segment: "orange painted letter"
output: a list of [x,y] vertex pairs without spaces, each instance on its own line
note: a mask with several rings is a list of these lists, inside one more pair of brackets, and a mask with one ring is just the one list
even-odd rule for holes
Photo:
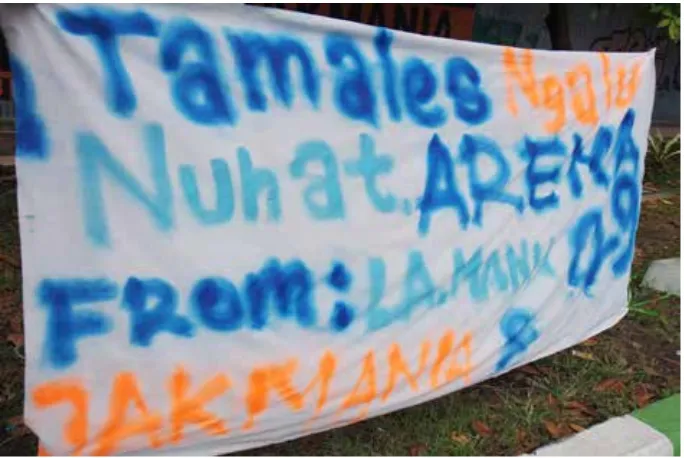
[[624,66],[618,67],[617,72],[617,92],[615,100],[616,106],[619,108],[625,108],[629,107],[636,94],[640,80],[641,63],[635,63],[631,69],[629,80],[627,80],[626,70]]
[[599,119],[595,91],[593,85],[591,70],[586,63],[582,63],[567,73],[566,80],[572,96],[572,106],[576,119],[581,123],[591,125],[596,125]]
[[230,380],[224,375],[220,374],[208,381],[202,386],[194,397],[189,397],[187,393],[190,387],[190,375],[182,368],[178,368],[170,379],[171,407],[170,421],[171,425],[171,440],[175,443],[181,442],[183,435],[184,425],[190,423],[198,425],[210,435],[222,435],[228,432],[225,422],[204,408],[205,404],[226,392],[231,386]]
[[66,402],[71,403],[74,409],[72,417],[65,426],[64,435],[65,442],[72,445],[75,449],[70,453],[77,456],[87,444],[88,434],[88,418],[89,396],[87,391],[79,381],[52,381],[43,384],[33,389],[32,394],[33,403],[39,408],[45,408]]
[[248,391],[246,399],[248,417],[242,429],[251,429],[254,425],[256,416],[267,410],[269,403],[269,391],[274,390],[290,408],[296,411],[304,408],[306,396],[314,390],[316,385],[320,384],[320,393],[316,405],[315,416],[321,411],[326,403],[330,384],[336,368],[336,357],[332,352],[326,351],[320,359],[318,372],[307,386],[300,392],[295,389],[292,382],[292,378],[298,366],[298,361],[293,359],[282,365],[272,365],[254,369],[249,376]]
[[555,117],[546,123],[545,127],[547,131],[552,134],[559,132],[564,126],[566,121],[564,88],[561,82],[557,77],[551,75],[544,78],[543,85],[543,104],[545,108],[555,113]]
[[[375,398],[377,394],[376,371],[374,351],[370,350],[366,355],[364,359],[362,371],[360,376],[353,388],[352,392],[346,397],[341,406],[341,410],[345,410],[361,404],[366,404],[357,418],[358,421],[366,417],[370,404]],[[365,383],[366,387],[365,391],[360,392],[361,385]]]
[[507,101],[507,106],[512,115],[518,115],[518,107],[515,95],[515,84],[516,82],[532,106],[536,108],[540,105],[540,100],[537,79],[534,73],[534,60],[532,51],[528,49],[522,50],[521,67],[518,66],[515,49],[506,47],[503,51],[503,63],[506,81]]
[[397,381],[400,375],[404,375],[406,380],[413,391],[418,389],[417,379],[421,376],[426,366],[430,348],[430,344],[427,340],[422,343],[419,364],[419,366],[415,374],[412,374],[402,356],[401,349],[398,344],[394,343],[390,348],[388,356],[389,370],[388,383],[382,395],[382,400],[386,401],[389,397],[394,389]]
[[[465,333],[459,344],[454,348],[455,337],[453,330],[448,330],[439,341],[437,352],[437,357],[431,371],[431,385],[434,390],[443,384],[451,382],[459,377],[463,377],[465,383],[468,383],[472,368],[471,363],[472,345],[472,336],[470,332]],[[439,379],[442,372],[442,367],[444,363],[449,356],[451,356],[450,364],[445,373],[446,377],[445,381],[440,383]],[[457,357],[462,350],[466,361],[462,364],[458,364]]]
[[[146,434],[151,448],[158,448],[161,444],[158,433],[162,425],[162,416],[158,414],[151,414],[140,391],[135,375],[130,372],[123,372],[116,375],[110,399],[109,417],[97,440],[97,446],[93,455],[112,455],[120,442],[132,436]],[[141,414],[140,418],[131,421],[126,418],[129,405],[131,402]]]
[[610,67],[610,58],[606,53],[602,52],[600,56],[602,64],[604,87],[605,85],[605,93],[606,109],[610,109],[612,102],[612,81]]

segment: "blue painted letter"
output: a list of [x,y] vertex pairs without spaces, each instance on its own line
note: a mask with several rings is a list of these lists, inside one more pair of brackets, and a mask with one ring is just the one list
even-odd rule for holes
[[577,168],[577,165],[581,163],[587,165],[592,176],[594,183],[604,188],[608,188],[608,177],[602,165],[603,158],[608,151],[610,147],[612,139],[612,134],[610,129],[605,127],[600,127],[594,139],[590,156],[584,154],[582,142],[582,137],[577,134],[573,135],[574,144],[570,166],[568,172],[568,179],[573,197],[578,198],[582,196],[582,185]]
[[189,165],[183,165],[179,166],[180,183],[186,200],[191,211],[200,223],[207,225],[211,225],[218,224],[230,221],[234,213],[234,194],[232,181],[229,167],[225,160],[219,159],[212,159],[211,164],[212,172],[215,190],[215,208],[208,209],[203,205],[198,186],[195,166]]
[[[320,162],[323,169],[322,175],[311,175],[311,182],[304,191],[304,201],[311,217],[318,220],[344,219],[345,213],[344,203],[339,176],[338,165],[334,153],[328,144],[323,141],[309,141],[298,146],[295,152],[295,158],[290,165],[290,173],[295,178],[303,178],[310,163]],[[316,195],[320,195],[323,199],[316,199]]]
[[466,229],[469,219],[469,213],[465,202],[455,183],[454,174],[454,164],[448,149],[441,141],[436,133],[432,138],[428,147],[427,158],[427,176],[423,196],[419,205],[420,214],[419,225],[419,234],[424,235],[429,231],[431,215],[433,211],[449,207],[453,208],[458,215],[461,228]]
[[481,86],[481,77],[476,67],[466,59],[459,57],[450,59],[445,66],[446,90],[453,100],[455,116],[470,125],[478,125],[483,123],[491,117],[491,101],[489,97],[483,90]]
[[389,29],[380,28],[374,38],[374,43],[377,53],[380,57],[380,60],[383,71],[383,83],[385,98],[387,103],[390,119],[396,122],[401,120],[401,110],[396,91],[396,72],[395,63],[391,55],[392,33]]
[[351,37],[340,34],[330,34],[325,39],[325,50],[327,59],[331,66],[337,69],[335,77],[335,102],[342,113],[354,120],[360,120],[376,126],[377,120],[376,97],[373,90],[371,77],[365,57]]
[[270,312],[268,306],[271,301],[271,297],[275,298],[277,314],[282,318],[289,318],[294,317],[299,325],[303,327],[310,327],[314,325],[316,320],[316,311],[313,305],[313,279],[311,273],[304,263],[300,261],[293,261],[282,266],[278,260],[272,258],[260,272],[248,274],[245,279],[245,290],[248,301],[248,307],[251,327],[258,330],[262,329],[268,324]]
[[116,11],[115,9],[98,6],[85,8],[78,10],[62,10],[57,13],[57,23],[65,30],[73,34],[90,38],[100,59],[103,69],[108,107],[115,114],[126,117],[132,116],[136,108],[136,98],[130,78],[121,58],[119,50],[119,36],[128,35],[154,37],[158,35],[159,24],[157,20],[143,11]]
[[[193,325],[188,319],[177,314],[178,296],[173,286],[164,280],[155,278],[145,279],[130,277],[124,288],[122,302],[122,306],[131,313],[130,340],[132,345],[144,347],[150,346],[155,335],[161,332],[167,332],[179,336],[190,337],[194,335]],[[155,298],[157,304],[153,307],[148,307],[149,302],[155,302]]]
[[260,169],[254,167],[248,150],[242,147],[238,148],[238,158],[241,177],[243,209],[246,220],[252,222],[257,221],[258,215],[258,200],[259,194],[264,190],[266,194],[267,212],[269,221],[279,221],[281,216],[281,208],[279,186],[274,172],[266,168]]
[[97,245],[109,246],[110,236],[103,196],[103,176],[106,172],[131,196],[149,212],[159,230],[166,231],[173,227],[172,190],[167,168],[163,131],[159,125],[152,124],[143,127],[144,150],[151,167],[151,176],[154,188],[154,194],[150,195],[143,186],[111,153],[93,133],[77,133],[77,154],[81,185],[86,235]]
[[[237,116],[229,95],[227,83],[221,77],[219,60],[212,36],[198,24],[188,19],[176,19],[165,26],[160,43],[161,68],[170,75],[173,101],[177,109],[190,120],[205,125],[234,124]],[[199,58],[192,62],[183,62],[184,55],[192,55],[191,49]]]
[[[523,210],[523,197],[515,196],[505,191],[511,174],[510,166],[498,146],[494,141],[483,136],[473,136],[469,134],[464,134],[461,141],[460,150],[460,162],[467,164],[470,187],[470,191],[474,204],[472,223],[482,226],[482,221],[483,206],[485,201],[501,202],[512,206],[521,214]],[[483,181],[478,166],[478,158],[480,154],[487,156],[494,162],[496,170],[487,181]]]
[[388,174],[392,171],[394,164],[393,159],[391,155],[380,155],[376,154],[374,138],[367,134],[360,134],[360,157],[355,160],[348,160],[345,164],[345,172],[352,177],[362,177],[367,195],[374,208],[378,211],[384,213],[388,213],[394,211],[396,207],[396,199],[391,193],[381,193],[378,188],[376,180],[379,175],[384,175]]
[[252,111],[265,111],[267,107],[264,86],[258,76],[259,63],[263,62],[265,67],[269,70],[271,88],[275,97],[280,103],[289,108],[293,105],[294,92],[290,70],[292,61],[298,63],[302,76],[302,90],[314,108],[318,107],[320,95],[320,84],[318,72],[313,58],[305,43],[301,42],[290,37],[268,37],[258,33],[232,33],[227,31],[226,36],[232,48],[240,78],[243,84],[247,104]]
[[243,323],[244,312],[237,289],[231,282],[222,278],[213,277],[200,280],[192,289],[190,302],[194,313],[203,324],[214,331],[227,332],[239,329]]
[[17,158],[28,158],[40,160],[48,159],[49,141],[46,126],[38,113],[35,87],[30,71],[15,55],[10,55],[10,64],[12,72],[13,95],[15,114],[15,127],[16,133],[15,138]]
[[544,157],[563,157],[566,153],[566,149],[564,145],[558,137],[548,140],[533,140],[526,137],[524,141],[524,146],[519,155],[524,159],[528,161],[525,172],[525,176],[528,190],[528,198],[529,206],[538,213],[558,206],[559,202],[559,198],[556,192],[552,191],[543,197],[538,196],[537,192],[539,187],[546,183],[550,183],[557,184],[560,177],[561,165],[559,164],[551,168],[545,167],[539,167],[537,162]]
[[117,284],[105,279],[76,279],[72,280],[43,280],[37,288],[38,298],[47,311],[47,319],[45,348],[48,361],[56,368],[65,368],[76,362],[78,356],[76,341],[81,338],[108,333],[113,327],[113,321],[107,316],[102,313],[91,311],[74,312],[74,306],[90,303],[106,301],[114,299],[117,294]]
[[434,128],[443,125],[447,117],[446,111],[440,106],[425,106],[432,101],[437,92],[437,79],[430,67],[420,59],[416,58],[411,58],[404,65],[402,77],[402,87],[403,97],[407,111],[411,119],[418,124],[425,127]]
[[[618,242],[617,238],[613,237],[606,238],[600,210],[592,210],[580,218],[569,236],[570,262],[568,272],[568,282],[570,286],[581,288],[586,295],[590,295],[590,289],[596,281],[599,271],[610,253],[616,249]],[[588,263],[584,272],[580,272],[580,260],[586,249],[588,253]]]

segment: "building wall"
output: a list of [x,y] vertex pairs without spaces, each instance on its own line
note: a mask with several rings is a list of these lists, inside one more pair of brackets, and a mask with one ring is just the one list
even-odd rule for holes
[[319,4],[271,3],[269,4],[253,4],[257,6],[279,8],[341,19],[425,35],[466,40],[471,40],[475,10],[475,4],[391,4],[375,3]]
[[[657,91],[653,118],[656,123],[680,123],[680,45],[668,40],[666,32],[646,23],[643,17],[631,4],[619,5],[614,9],[605,9],[599,12],[597,17],[592,17],[591,5],[581,4],[569,4],[571,41],[574,49],[578,50],[607,51],[644,51],[656,48]],[[545,4],[479,4],[476,9],[473,31],[473,41],[541,49],[550,49],[550,38],[544,21],[549,7]]]

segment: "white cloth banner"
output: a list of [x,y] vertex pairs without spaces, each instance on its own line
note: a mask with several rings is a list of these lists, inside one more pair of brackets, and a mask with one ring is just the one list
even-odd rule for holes
[[654,96],[654,52],[639,54],[531,51],[420,36],[304,14],[239,5],[42,5],[8,6],[2,18],[11,51],[17,119],[17,157],[26,339],[26,420],[50,454],[225,453],[295,438],[431,400],[568,347],[615,324],[626,313],[628,284],[639,215],[644,158]]

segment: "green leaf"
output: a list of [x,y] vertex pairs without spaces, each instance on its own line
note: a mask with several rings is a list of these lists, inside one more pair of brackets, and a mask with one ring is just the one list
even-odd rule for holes
[[657,317],[661,315],[657,312],[657,311],[639,308],[635,308],[637,309],[632,309],[633,312],[647,316],[653,317]]
[[679,39],[680,32],[679,27],[674,23],[670,23],[669,31],[670,33],[670,37],[675,41]]
[[660,28],[668,27],[670,25],[671,21],[669,18],[664,18],[658,22],[657,27]]
[[664,147],[665,150],[669,151],[680,142],[680,135],[678,134],[667,142]]

